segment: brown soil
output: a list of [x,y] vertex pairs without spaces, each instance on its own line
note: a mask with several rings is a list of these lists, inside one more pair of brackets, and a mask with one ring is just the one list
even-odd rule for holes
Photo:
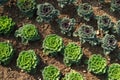
[[[80,64],[81,65],[75,65],[70,68],[71,67],[66,67],[63,62],[63,56],[61,55],[57,55],[60,57],[55,57],[47,56],[43,55],[42,48],[42,42],[46,35],[53,33],[54,33],[62,37],[65,45],[69,43],[67,42],[74,42],[80,45],[79,39],[78,38],[70,37],[66,37],[65,35],[61,34],[56,22],[52,21],[51,24],[44,23],[40,24],[35,21],[35,17],[31,18],[33,19],[26,18],[28,17],[23,16],[19,10],[16,5],[16,0],[11,0],[2,7],[0,7],[0,15],[7,15],[11,17],[16,23],[16,29],[17,29],[23,25],[23,24],[30,23],[34,24],[39,30],[40,36],[41,34],[41,39],[40,41],[32,42],[27,45],[23,45],[19,39],[17,39],[12,35],[14,35],[14,31],[10,36],[0,36],[0,41],[8,41],[12,43],[15,49],[15,56],[13,60],[10,65],[6,66],[1,66],[0,64],[0,80],[44,80],[42,79],[41,70],[47,65],[52,64],[58,67],[60,70],[63,76],[67,73],[72,69],[73,69],[81,73],[86,79],[87,80],[105,80],[106,75],[100,75],[102,76],[95,75],[87,71],[87,66],[84,62],[94,53],[99,54],[101,54],[108,60],[108,65],[112,63],[118,62],[116,55],[117,51],[118,51],[117,49],[114,51],[108,56],[104,56],[102,48],[98,46],[90,46],[90,45],[86,43],[87,44],[82,45],[84,51],[84,55]],[[37,73],[35,74],[28,74],[24,72],[23,72],[18,68],[16,66],[16,60],[20,51],[25,50],[29,50],[27,49],[32,49],[36,51],[37,55],[40,57],[41,61],[37,69]],[[76,24],[76,29],[82,24],[88,24],[94,26],[95,28],[97,27],[96,22],[97,21],[92,20],[89,22],[84,21],[78,18],[78,17],[75,10],[75,6],[72,5],[68,7],[63,9],[63,10],[58,7],[56,1],[57,0],[37,0],[38,3],[49,2],[53,4],[57,9],[61,10],[61,15],[60,17],[66,16],[73,17],[77,20],[79,20],[79,23]],[[115,22],[120,18],[119,14],[114,14],[110,12],[110,8],[109,0],[105,2],[107,2],[108,3],[101,5],[104,7],[102,8],[101,8],[96,0],[83,0],[83,2],[87,2],[91,4],[94,10],[95,15],[101,15],[106,14]],[[81,0],[78,0],[78,4],[81,3]],[[120,42],[118,42],[118,49],[120,45]],[[120,40],[118,36],[118,41]]]

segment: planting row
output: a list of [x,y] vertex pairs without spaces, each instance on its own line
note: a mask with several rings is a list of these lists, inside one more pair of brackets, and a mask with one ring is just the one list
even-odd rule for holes
[[[119,80],[120,78],[120,64],[114,63],[108,66],[107,65],[107,60],[104,58],[99,54],[93,54],[89,59],[87,63],[88,65],[87,71],[88,69],[88,71],[98,75],[105,74],[107,74],[107,80]],[[17,67],[26,72],[34,74],[38,65],[40,62],[40,60],[36,54],[35,51],[31,50],[26,50],[28,51],[21,51],[17,59]],[[66,65],[69,66],[72,64],[77,63],[77,64],[80,63],[80,60],[82,56],[83,55],[80,47],[73,43],[69,43],[63,50],[64,60],[63,60]],[[14,48],[13,50],[12,44],[5,42],[0,42],[0,64],[4,65],[8,65],[13,58],[15,53]],[[61,51],[62,42],[61,41],[59,37],[55,35],[52,35],[53,37],[53,39],[51,39],[49,38],[50,34],[48,37],[47,35],[47,40],[52,41],[53,45],[52,47],[51,45],[51,49],[47,47],[48,45],[50,46],[49,42],[44,41],[43,47],[46,55],[46,53],[52,54],[51,55],[56,53],[57,50],[57,52]],[[44,80],[59,80],[61,75],[60,70],[55,67],[55,66],[50,65],[45,67],[44,68],[42,71],[42,75]],[[72,71],[64,76],[63,80],[85,80],[85,77],[79,73],[73,70],[71,70]],[[55,42],[51,40],[56,39],[57,41],[57,45],[56,42]]]
[[[93,17],[97,20],[97,24],[98,30],[103,32],[104,36],[105,37],[101,37],[103,38],[97,36],[97,33],[92,26],[86,25],[82,25],[75,33],[75,25],[76,21],[74,18],[70,18],[64,17],[65,18],[56,19],[57,23],[58,21],[58,28],[62,31],[60,32],[68,36],[74,36],[74,37],[78,36],[82,45],[83,43],[87,42],[90,43],[92,45],[101,45],[104,51],[104,54],[108,54],[112,51],[117,47],[117,40],[116,40],[114,35],[110,35],[110,33],[115,33],[119,35],[120,35],[120,22],[119,20],[116,24],[112,22],[110,18],[106,15],[99,16],[95,16],[91,5],[87,3],[82,3],[84,4],[80,4],[77,9],[77,12],[80,17],[83,17],[84,20],[88,21]],[[48,3],[38,4],[36,8],[36,2],[33,0],[18,0],[17,3],[18,8],[25,14],[29,16],[30,17],[32,17],[37,7],[37,15],[38,15],[36,19],[39,22],[49,22],[59,15],[60,15],[60,11],[56,9],[55,8],[52,4]],[[25,25],[17,30],[16,29],[15,36],[17,37],[21,37],[22,41],[22,43],[26,43],[26,44],[30,41],[34,41],[40,39],[40,37],[37,30],[34,25],[30,24],[27,24]],[[3,17],[0,17],[0,25],[1,25],[0,29],[0,33],[3,34],[10,34],[10,33],[13,29],[15,23],[12,20],[12,19],[5,16],[1,16]],[[77,1],[72,0],[74,1],[68,0],[67,2],[59,0],[58,1],[59,5],[61,5],[61,7],[67,4],[71,4],[72,3]],[[116,4],[117,7],[119,3],[119,1],[115,0],[113,0],[111,4],[111,7],[113,3]],[[113,7],[112,8],[113,10]]]
[[[40,21],[44,20],[47,21],[51,19],[53,15],[54,16],[55,16],[59,14],[59,11],[52,6],[51,4],[47,3],[41,4],[37,4],[35,0],[23,0],[25,1],[21,0],[17,0],[17,6],[20,10],[21,12],[30,17],[32,17],[35,12],[36,8],[37,10],[37,14]],[[84,17],[85,20],[89,21],[89,19],[92,15],[93,12],[92,9],[91,5],[84,3],[86,4],[79,4],[81,5],[77,6],[78,14],[79,16]],[[76,4],[77,2],[77,0],[57,0],[58,6],[62,8],[68,6],[66,5]],[[116,12],[120,12],[120,1],[118,0],[111,0],[111,8],[110,6],[111,11]],[[0,0],[0,5],[2,5],[8,1],[10,0]],[[98,0],[100,4],[101,2],[102,4],[105,3],[105,0]]]
[[[96,36],[98,35],[97,33],[92,26],[86,25],[85,24],[81,25],[77,31],[72,32],[70,31],[73,31],[74,25],[72,22],[76,20],[73,19],[63,18],[60,23],[58,28],[60,28],[64,34],[67,33],[69,34],[67,35],[73,35],[75,37],[79,37],[81,44],[85,43],[86,42],[87,42],[93,46],[94,45],[101,45],[102,49],[103,47],[104,53],[104,54],[108,54],[112,51],[117,47],[117,41],[114,35],[111,35],[114,34],[118,34],[120,37],[120,20],[114,25],[112,24],[114,24],[110,19],[108,16],[105,15],[97,17],[98,21],[98,27],[100,31],[103,31],[104,36],[102,37]],[[14,37],[20,37],[23,44],[27,44],[29,41],[33,41],[41,39],[40,38],[40,36],[38,31],[35,25],[31,24],[26,24],[24,25],[17,30],[16,30],[14,35],[16,36]],[[15,27],[15,22],[10,18],[6,16],[0,16],[0,34],[3,35],[10,35],[13,30]],[[55,39],[53,39],[54,43],[53,41],[54,45]],[[61,41],[61,37],[59,40]],[[111,33],[112,33],[112,34],[108,34]]]
[[[55,8],[52,4],[49,3],[37,4],[35,0],[23,0],[25,1],[21,0],[17,0],[17,6],[23,14],[24,14],[29,17],[32,17],[35,13],[35,10],[37,10],[37,13],[36,13],[38,16],[37,18],[38,22],[42,22],[43,21],[48,22],[52,19],[60,14],[60,11],[56,9]],[[82,17],[87,21],[91,20],[90,19],[94,14],[93,15],[93,10],[91,6],[92,5],[90,5],[87,3],[83,3],[76,7],[77,9],[78,14],[81,18]],[[111,8],[110,6],[111,11],[116,12],[120,12],[120,1],[118,0],[111,0]],[[62,0],[57,0],[58,4],[58,6],[60,6],[62,8],[67,6],[68,5],[77,3],[77,0],[64,0],[66,1]],[[0,0],[0,5],[2,5],[6,2],[10,0]],[[100,3],[105,3],[105,0],[99,0]]]

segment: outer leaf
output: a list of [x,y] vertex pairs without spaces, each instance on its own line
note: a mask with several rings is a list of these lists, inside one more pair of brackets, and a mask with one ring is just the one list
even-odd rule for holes
[[35,0],[17,0],[17,5],[21,12],[24,14],[29,17],[32,17],[34,13],[36,8],[36,4]]
[[16,22],[13,22],[12,18],[10,18],[7,16],[0,16],[0,34],[9,35],[12,31],[14,27],[15,23]]
[[0,63],[4,65],[5,65],[9,64],[14,54],[14,52],[13,48],[11,44],[6,42],[0,42]]
[[75,34],[74,32],[74,36],[79,36],[80,40],[82,44],[86,42],[88,42],[92,45],[97,45],[99,41],[98,40],[96,37],[96,34],[92,26],[86,25],[82,25],[78,30]]
[[51,65],[46,67],[45,67],[43,71],[42,72],[43,80],[59,80],[60,78],[60,71],[55,67]]
[[39,62],[39,60],[37,56],[33,50],[27,50],[29,51],[24,51],[20,52],[20,53],[17,59],[17,66],[21,69],[29,73],[34,73],[36,70],[36,68]]
[[87,3],[82,3],[84,4],[80,4],[78,7],[77,12],[79,16],[84,18],[84,20],[89,21],[94,14],[93,11],[92,6]]
[[95,74],[104,74],[106,71],[107,62],[106,59],[101,56],[102,55],[96,54],[98,55],[94,54],[89,58],[88,63],[88,69],[89,71],[94,73]]
[[65,80],[84,80],[83,76],[79,73],[73,70],[71,70],[71,72],[65,75],[66,76],[62,79]]
[[16,29],[15,36],[16,37],[21,37],[22,41],[22,43],[27,44],[29,40],[30,41],[33,41],[41,39],[40,38],[37,28],[36,29],[35,25],[29,24],[25,24],[27,25],[23,25],[23,27],[20,27],[17,31]]
[[110,65],[108,71],[107,70],[108,77],[107,75],[107,80],[120,80],[120,64],[116,63],[114,63]]
[[43,22],[42,21],[48,22],[52,19],[58,16],[59,14],[59,10],[55,9],[53,5],[49,3],[44,3],[42,4],[38,4],[37,7],[37,13],[38,17],[35,19],[39,22]]
[[75,19],[73,18],[70,19],[65,17],[66,18],[61,19],[60,18],[58,22],[61,30],[61,33],[66,34],[69,36],[71,36],[72,35],[75,24]]
[[110,7],[113,12],[120,12],[120,0],[111,0],[111,7]]
[[115,26],[114,28],[113,26],[112,32],[114,33],[118,33],[116,34],[120,35],[120,20],[118,20]]
[[47,38],[44,39],[42,47],[44,48],[43,52],[45,53],[43,54],[50,55],[48,54],[54,55],[58,52],[60,52],[64,46],[63,43],[63,41],[61,37],[55,34],[51,34],[45,37]]
[[97,22],[98,26],[98,29],[103,31],[104,33],[108,33],[110,30],[114,25],[114,24],[111,20],[107,15],[101,15],[103,16],[98,16]]
[[112,51],[117,47],[117,40],[116,40],[114,35],[111,35],[107,34],[103,37],[102,41],[102,45],[101,45],[104,50],[104,54],[108,54]]
[[56,0],[58,1],[58,5],[62,8],[66,5],[72,4],[76,2],[76,0]]
[[70,43],[65,47],[64,52],[64,62],[67,66],[71,66],[73,63],[77,63],[76,64],[80,62],[82,55],[83,55],[82,50],[79,46],[74,43]]

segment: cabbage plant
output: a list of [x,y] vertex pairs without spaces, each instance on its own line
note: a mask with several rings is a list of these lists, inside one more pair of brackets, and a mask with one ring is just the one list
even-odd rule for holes
[[89,21],[90,21],[90,20],[93,16],[94,15],[93,10],[91,5],[87,3],[82,3],[84,4],[80,4],[77,9],[77,12],[79,16],[84,18],[84,20]]
[[64,45],[63,46],[63,41],[61,37],[55,34],[49,34],[51,35],[47,35],[44,40],[43,43],[43,45],[42,46],[44,50],[43,51],[45,55],[55,55],[63,49]]
[[95,74],[99,74],[98,75],[106,73],[106,69],[107,63],[106,59],[101,56],[102,55],[96,54],[94,54],[89,58],[88,63],[88,71],[89,71]]
[[61,80],[85,80],[81,74],[73,70],[72,70],[67,74],[66,74],[64,78]]
[[36,7],[36,1],[34,0],[17,0],[17,5],[21,12],[25,15],[29,17],[32,17],[35,11]]
[[54,66],[50,65],[48,66],[46,66],[43,70],[42,72],[43,80],[60,80],[60,71],[58,70],[59,69]]
[[103,31],[104,33],[105,34],[109,32],[110,30],[114,25],[114,24],[111,20],[107,15],[103,15],[101,16],[97,16],[97,19],[98,29]]
[[6,35],[11,35],[9,34],[13,31],[15,24],[16,23],[12,20],[13,19],[7,16],[0,16],[0,34],[3,35],[1,34]]
[[70,65],[77,63],[75,64],[79,64],[83,54],[82,50],[77,44],[73,43],[70,43],[65,47],[64,52],[64,63],[68,66],[72,66]]
[[111,10],[111,11],[116,12],[120,12],[120,0],[111,0],[111,8],[110,6]]
[[35,52],[36,51],[30,50],[26,50],[28,51],[21,51],[19,54],[19,55],[17,59],[17,67],[21,68],[20,69],[25,71],[26,72],[31,73],[35,73],[36,72],[36,68],[39,62],[39,60]]
[[59,6],[62,8],[67,5],[73,4],[77,1],[75,0],[57,0]]
[[37,22],[44,22],[42,21],[46,22],[50,22],[51,20],[59,15],[59,10],[55,9],[55,8],[52,4],[48,3],[44,3],[42,4],[38,4],[37,7],[37,19],[36,17]]
[[73,18],[70,19],[65,17],[63,18],[58,20],[59,26],[61,30],[62,35],[63,34],[67,34],[65,35],[71,36],[73,34],[73,30],[75,26],[75,19]]
[[31,24],[26,24],[24,25],[17,30],[16,29],[15,36],[16,37],[20,37],[22,39],[22,43],[25,44],[26,44],[30,41],[35,41],[40,39],[40,37],[37,29],[35,25]]
[[11,44],[6,42],[0,42],[0,64],[7,65],[9,64],[12,59],[14,55],[14,50]]
[[117,47],[117,40],[116,40],[114,35],[112,35],[106,34],[102,39],[101,44],[102,42],[101,46],[103,49],[104,50],[104,54],[106,54],[106,55],[110,53],[112,51]]
[[93,27],[88,25],[83,24],[78,30],[78,32],[77,30],[74,34],[75,37],[78,36],[82,45],[83,43],[87,42],[91,44],[91,45],[95,45],[99,44],[99,41],[97,37],[96,36],[96,32],[95,32]]
[[107,72],[107,80],[120,80],[120,64],[116,63],[114,63],[110,65]]

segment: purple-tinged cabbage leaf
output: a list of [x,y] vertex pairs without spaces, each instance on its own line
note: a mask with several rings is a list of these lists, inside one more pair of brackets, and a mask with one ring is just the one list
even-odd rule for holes
[[62,34],[65,34],[69,36],[72,36],[74,27],[75,25],[75,19],[73,18],[70,19],[65,17],[63,18],[58,20],[58,21],[61,31]]
[[46,22],[49,22],[54,18],[58,16],[60,14],[59,10],[55,9],[55,8],[52,4],[48,3],[44,3],[42,4],[38,4],[37,7],[37,19],[36,17],[37,22],[44,22],[42,21]]

